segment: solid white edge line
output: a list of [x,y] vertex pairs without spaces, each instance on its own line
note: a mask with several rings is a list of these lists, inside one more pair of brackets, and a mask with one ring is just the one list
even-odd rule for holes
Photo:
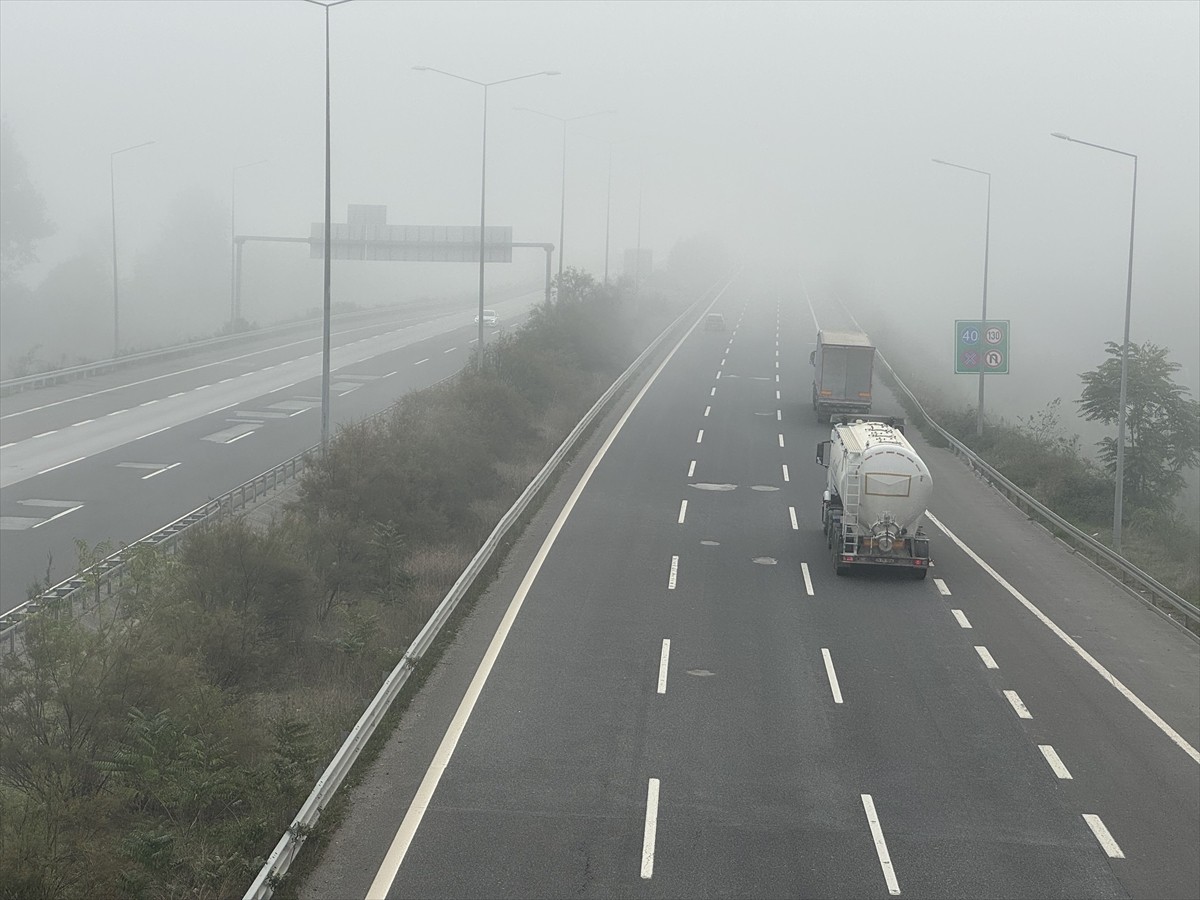
[[161,428],[143,435],[134,440],[141,440],[158,434],[167,431],[172,426],[167,426],[162,428]]
[[1092,814],[1082,814],[1084,819],[1105,852],[1110,858],[1125,859],[1124,853],[1098,815]]
[[665,694],[666,688],[668,669],[668,665],[670,650],[670,639],[663,639],[661,652],[657,686],[657,694]]
[[678,568],[679,558],[678,556],[672,556],[669,578],[668,587],[669,590],[673,590],[676,588]]
[[1033,719],[1032,715],[1016,691],[1012,690],[1005,690],[1002,692],[1020,719]]
[[943,579],[934,577],[934,583],[941,595],[946,596],[950,596],[951,592]]
[[656,778],[650,778],[648,784],[646,809],[640,874],[642,879],[650,879],[653,874],[660,786],[660,780]]
[[1189,743],[1164,720],[1039,609],[980,557],[927,509],[926,515],[932,523],[957,545],[965,553],[1089,665],[1098,674],[1115,688],[1141,712],[1174,743],[1186,752],[1193,761],[1200,764],[1200,752]]
[[814,593],[809,568],[807,562],[801,562],[801,570],[805,586],[807,596],[814,596]]
[[998,665],[986,647],[976,645],[974,648],[987,669],[999,669]]
[[972,626],[965,614],[961,609],[952,609],[951,611],[958,624],[964,629],[972,629]]
[[881,867],[890,895],[897,895],[901,893],[895,874],[872,797],[868,794],[862,794],[861,798],[872,835]]
[[1039,749],[1054,773],[1059,779],[1068,780],[1073,780],[1072,776],[1053,747],[1050,745],[1038,745]]
[[[565,523],[601,461],[638,405],[694,328],[692,327],[681,338],[656,369],[619,419],[587,467],[555,521],[520,584],[433,758],[367,893],[367,900],[385,900],[425,813],[510,630],[531,587]],[[654,795],[657,804],[657,780],[652,780]]]
[[821,651],[834,702],[838,704],[842,704],[843,700],[838,681],[834,668],[830,652],[827,648],[821,648]]
[[791,526],[793,530],[798,530],[798,524],[796,511],[794,506],[789,506],[789,513],[791,522]]
[[[0,449],[5,449],[13,446],[18,442],[9,442],[4,444],[0,444]],[[79,424],[81,423],[76,423]]]
[[255,432],[252,430],[243,433],[232,438],[224,442],[226,445],[231,444],[240,440],[253,434]]
[[684,524],[686,515],[688,501],[686,500],[682,500],[678,517],[678,524]]

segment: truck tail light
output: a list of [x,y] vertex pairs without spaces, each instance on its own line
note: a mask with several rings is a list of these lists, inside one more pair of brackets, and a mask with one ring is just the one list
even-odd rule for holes
[[844,562],[854,562],[854,555],[843,555],[842,560]]

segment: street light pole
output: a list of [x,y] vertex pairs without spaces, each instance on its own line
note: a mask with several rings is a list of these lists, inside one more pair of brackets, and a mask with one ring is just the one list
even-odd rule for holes
[[1122,346],[1119,398],[1115,496],[1114,500],[1113,548],[1119,554],[1122,548],[1123,493],[1125,448],[1128,363],[1130,335],[1131,303],[1135,221],[1138,155],[1106,146],[1075,139],[1063,133],[1051,133],[1053,137],[1118,154],[1133,159],[1133,175],[1131,201],[1130,228],[1123,341]]
[[483,128],[481,162],[480,234],[479,239],[479,294],[476,366],[482,366],[484,343],[485,276],[486,176],[486,147],[488,90],[491,86],[543,75],[552,76],[562,74],[556,70],[545,70],[489,82],[483,82],[429,66],[418,65],[411,67],[416,71],[433,72],[483,87]]
[[120,347],[119,332],[119,300],[116,220],[115,205],[115,156],[125,152],[154,144],[154,140],[110,152],[110,193],[112,224],[112,256],[114,320],[113,359],[118,356]]
[[323,296],[322,386],[321,401],[321,451],[323,456],[327,449],[329,436],[330,404],[331,307],[331,180],[330,51],[329,12],[331,7],[343,4],[351,0],[306,0],[323,8],[325,21],[325,192]]
[[234,332],[239,312],[237,305],[237,294],[236,290],[237,280],[236,223],[236,175],[239,170],[265,163],[266,159],[233,167],[231,174],[231,304],[230,333]]
[[559,287],[561,291],[564,262],[565,214],[565,189],[567,138],[567,123],[596,116],[615,114],[616,110],[607,109],[577,116],[565,117],[554,115],[526,107],[516,107],[516,109],[529,112],[559,121],[562,125],[562,178],[560,194],[560,229],[558,273]]
[[606,193],[606,218],[605,241],[604,280],[604,287],[608,286],[610,251],[611,194],[612,172],[612,143],[610,142],[609,146],[607,188]]
[[[985,228],[985,252],[984,257],[981,326],[981,331],[986,330],[987,326],[987,309],[988,275],[990,240],[990,194],[991,176],[988,172],[934,158],[933,163],[945,165],[987,176],[987,194]],[[977,436],[982,436],[984,427],[985,367],[981,358],[979,373],[977,420]]]

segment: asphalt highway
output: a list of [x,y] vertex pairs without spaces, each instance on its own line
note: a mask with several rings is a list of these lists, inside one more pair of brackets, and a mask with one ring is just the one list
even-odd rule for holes
[[[736,284],[713,302],[728,323],[725,332],[694,328],[600,428],[572,465],[409,708],[353,799],[349,813],[301,893],[306,897],[1197,897],[1200,888],[1200,653],[1196,645],[1005,502],[950,455],[908,435],[933,472],[934,492],[927,523],[935,566],[926,582],[880,574],[836,577],[818,517],[825,472],[812,458],[829,427],[817,425],[809,402],[814,328],[837,314]],[[875,380],[878,412],[900,411]]]
[[[0,611],[7,611],[27,599],[27,589],[36,581],[56,583],[78,571],[77,540],[116,547],[136,540],[321,441],[321,333],[317,325],[225,348],[138,365],[103,375],[12,395],[0,401]],[[335,320],[331,328],[331,430],[384,409],[404,392],[430,385],[461,369],[478,339],[472,310],[392,310]],[[494,304],[501,315],[500,328],[517,325],[541,293]]]

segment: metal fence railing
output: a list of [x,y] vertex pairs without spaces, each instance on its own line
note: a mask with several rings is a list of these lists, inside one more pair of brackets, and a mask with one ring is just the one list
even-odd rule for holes
[[1123,584],[1146,596],[1157,608],[1167,613],[1171,619],[1193,633],[1200,631],[1200,608],[1186,600],[1101,542],[1083,532],[1017,486],[973,451],[935,422],[881,353],[877,349],[877,357],[909,404],[939,436],[945,440],[953,452],[984,477],[1016,506],[1048,526],[1075,549],[1089,558]]
[[[23,376],[0,380],[0,395],[41,387],[114,370],[144,362],[173,358],[211,348],[218,348],[316,326],[323,321],[318,317],[279,324],[233,334],[223,335],[157,349],[123,355],[112,358],[92,361],[76,365]],[[339,323],[396,312],[385,307],[336,314],[331,318]]]
[[498,523],[418,634],[355,725],[245,894],[243,900],[264,900],[269,897],[300,851],[306,838],[420,660],[429,648],[462,599],[471,589],[476,579],[486,568],[511,528],[520,520],[558,469],[612,400],[626,385],[660,346],[688,320],[710,295],[711,289],[663,330],[603,394],[574,428]]

